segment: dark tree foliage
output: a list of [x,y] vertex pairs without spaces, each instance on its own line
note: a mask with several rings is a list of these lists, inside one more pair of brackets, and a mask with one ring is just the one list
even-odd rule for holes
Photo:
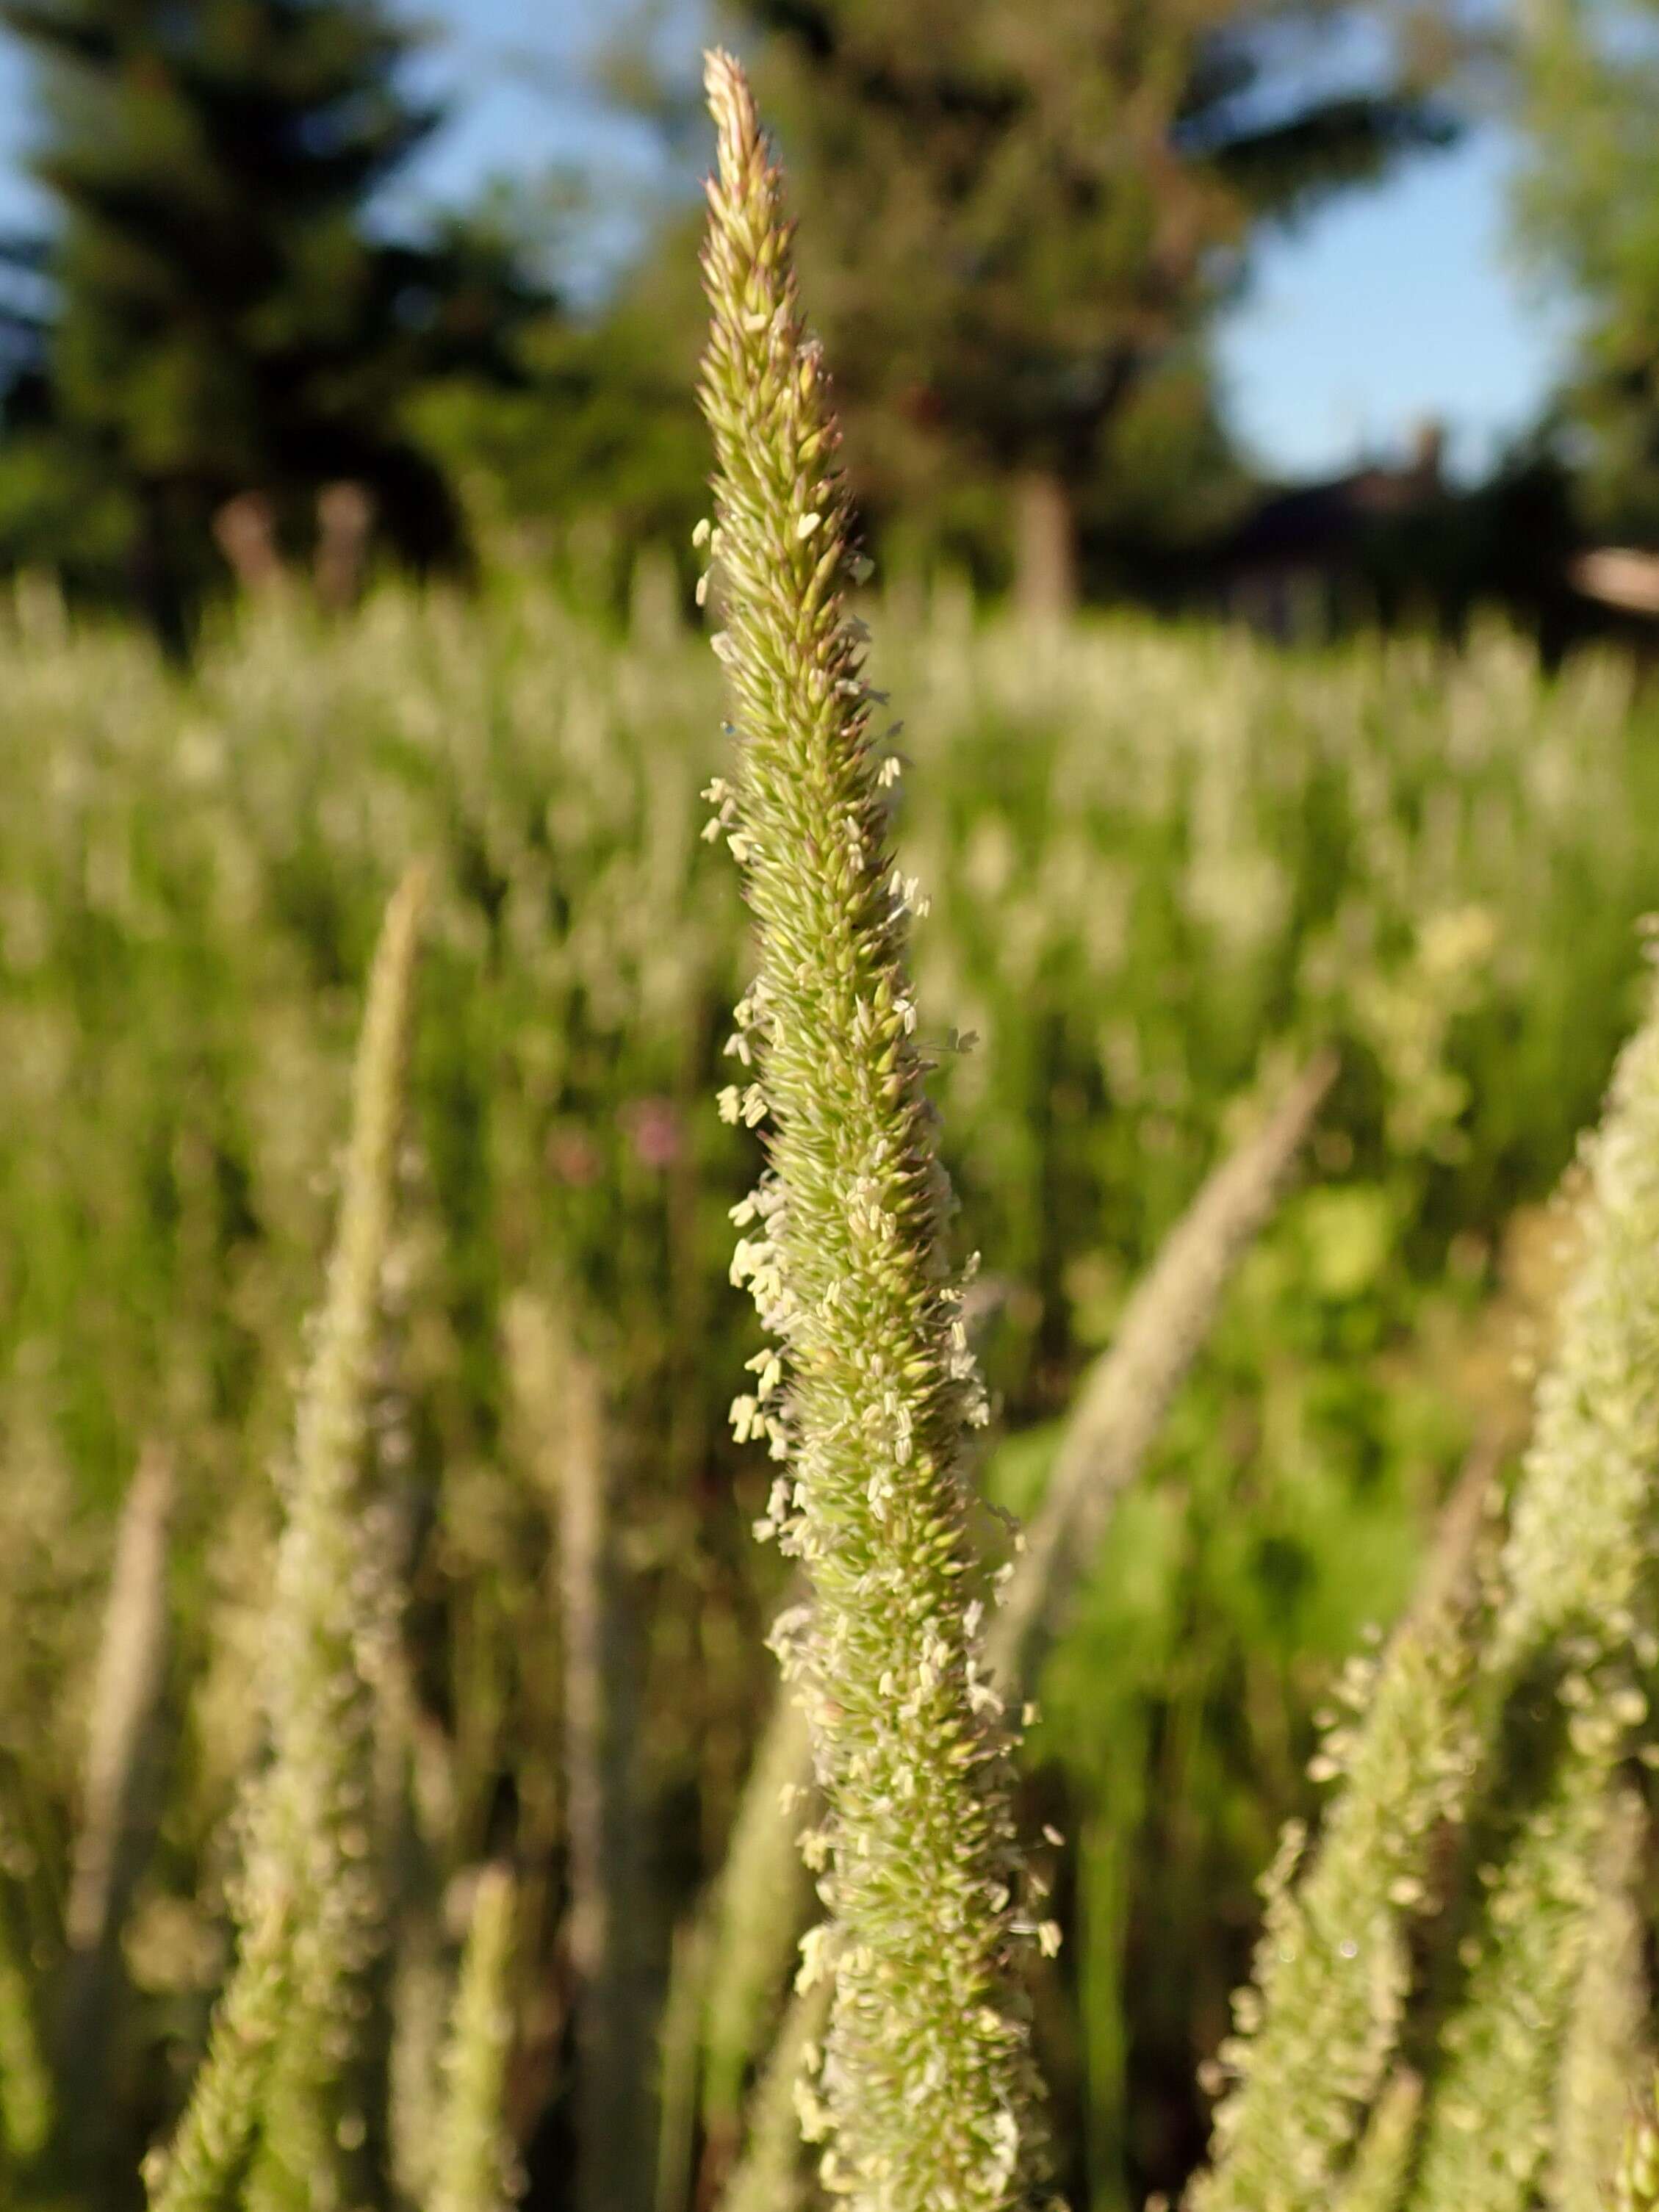
[[516,389],[495,391],[465,375],[436,381],[422,397],[416,418],[423,439],[460,487],[481,545],[517,559],[570,556],[603,599],[614,602],[643,545],[677,553],[688,608],[696,565],[690,533],[708,507],[706,437],[693,398],[704,313],[696,277],[696,239],[676,208],[660,210],[651,248],[588,313],[579,315],[557,304],[526,323],[515,337]]
[[442,477],[403,426],[410,393],[434,374],[506,368],[507,330],[531,301],[505,257],[463,228],[416,242],[374,236],[364,224],[365,205],[435,128],[437,115],[407,99],[399,79],[412,40],[374,0],[2,0],[0,16],[40,63],[46,124],[34,168],[62,210],[52,258],[57,295],[46,375],[60,468],[93,471],[122,502],[125,562],[148,601],[173,621],[209,573],[211,520],[227,501],[252,491],[269,500],[283,533],[301,530],[320,485],[350,479],[371,494],[386,541],[417,563],[453,560],[461,550],[457,513]]
[[1566,281],[1578,311],[1562,410],[1577,434],[1584,518],[1595,529],[1659,544],[1659,6],[1652,0],[1543,0],[1525,12],[1520,44],[1521,80],[1530,155],[1521,173],[1519,207],[1522,237],[1547,276]]
[[758,34],[757,67],[814,227],[802,251],[874,493],[902,501],[967,476],[1000,485],[1031,597],[1065,596],[1073,586],[1073,515],[1111,467],[1113,448],[1138,409],[1170,417],[1159,380],[1178,379],[1198,466],[1207,466],[1219,442],[1193,377],[1195,341],[1208,311],[1236,287],[1256,226],[1299,216],[1330,190],[1376,177],[1405,152],[1448,137],[1425,44],[1369,21],[1379,58],[1362,91],[1328,65],[1334,40],[1356,46],[1358,11],[1233,0],[732,0],[737,22]]

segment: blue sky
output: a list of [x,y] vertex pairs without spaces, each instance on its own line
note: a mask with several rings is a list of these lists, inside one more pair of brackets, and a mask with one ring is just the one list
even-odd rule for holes
[[1456,465],[1478,471],[1533,420],[1564,359],[1571,326],[1561,303],[1546,303],[1516,267],[1507,228],[1508,179],[1518,149],[1491,125],[1447,153],[1427,155],[1380,189],[1335,202],[1294,236],[1267,240],[1259,251],[1253,284],[1222,332],[1219,356],[1234,423],[1249,444],[1276,469],[1293,473],[1325,471],[1356,453],[1397,452],[1416,423],[1432,417],[1444,424]]
[[[1220,334],[1220,364],[1233,423],[1260,462],[1286,476],[1334,471],[1358,456],[1401,451],[1416,422],[1432,416],[1446,427],[1456,465],[1477,471],[1534,416],[1563,352],[1565,320],[1534,298],[1510,262],[1505,242],[1505,179],[1515,149],[1491,127],[1449,153],[1427,156],[1382,189],[1335,203],[1291,236],[1271,240],[1259,250],[1254,284]],[[455,103],[455,118],[426,153],[411,188],[429,198],[464,195],[490,173],[535,173],[552,161],[604,157],[648,182],[652,162],[647,142],[605,116],[579,80],[580,58],[617,21],[619,0],[426,0],[420,12],[439,34],[422,75]],[[27,75],[9,45],[0,48],[0,222],[15,220],[31,204],[16,171],[29,130]],[[672,19],[694,38],[696,0],[677,0]]]

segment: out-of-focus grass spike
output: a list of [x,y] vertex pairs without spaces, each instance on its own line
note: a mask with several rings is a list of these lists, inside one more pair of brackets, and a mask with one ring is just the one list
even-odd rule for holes
[[659,2035],[658,2149],[655,2198],[656,2212],[680,2212],[693,2201],[696,2193],[692,2170],[698,2119],[698,2070],[706,1969],[707,1929],[695,1913],[677,1928],[672,1943],[667,1992],[663,2007]]
[[1651,2002],[1644,1957],[1644,1930],[1636,1902],[1645,1841],[1646,1808],[1633,1789],[1617,1790],[1600,1866],[1583,1966],[1574,1998],[1558,2085],[1554,2144],[1546,2194],[1553,2212],[1606,2212],[1615,2178],[1622,2134],[1635,2096],[1647,2072],[1645,2046]]
[[359,2202],[362,2158],[370,2135],[362,2072],[373,2002],[372,1978],[383,1939],[381,1880],[374,1848],[376,1683],[392,1632],[393,1601],[385,1566],[363,1545],[368,1407],[374,1386],[381,1318],[380,1285],[391,1241],[425,872],[412,869],[390,902],[373,965],[354,1076],[351,1129],[327,1285],[296,1417],[296,1439],[268,1630],[267,1692],[271,1758],[256,1815],[293,1882],[295,1904],[288,2015],[267,2081],[249,2202],[282,2212],[332,2212]]
[[1459,1814],[1475,1765],[1476,1735],[1467,1705],[1477,1657],[1472,1628],[1480,1601],[1477,1541],[1492,1477],[1489,1462],[1478,1455],[1452,1497],[1418,1598],[1382,1656],[1361,1718],[1327,1744],[1322,1762],[1343,1776],[1299,1879],[1292,1879],[1304,1847],[1300,1826],[1293,1823],[1266,1886],[1267,1899],[1254,1984],[1235,1999],[1236,2032],[1218,2055],[1234,2083],[1215,2111],[1211,2162],[1187,2193],[1191,2212],[1320,2212],[1331,2200],[1366,2113],[1379,2094],[1396,2051],[1411,1978],[1408,1926],[1425,1894],[1431,1846],[1442,1822]]
[[504,2096],[514,2029],[508,1982],[513,1957],[514,1889],[511,1874],[502,1867],[489,1867],[478,1876],[457,1993],[453,2028],[443,2061],[445,2092],[437,2142],[436,2173],[428,2212],[504,2212],[516,2194],[512,2156],[504,2124]]
[[542,1307],[545,1358],[558,1380],[557,1526],[565,1723],[565,1775],[568,1863],[568,1943],[574,1981],[577,2153],[573,2201],[579,2212],[648,2212],[653,2200],[653,2044],[643,1961],[647,1905],[632,1709],[613,1522],[617,1474],[600,1376],[556,1316]]
[[796,1838],[817,1806],[811,1743],[805,1715],[787,1685],[775,1695],[743,1791],[709,1914],[711,1959],[703,2014],[702,2120],[717,2158],[734,2147],[747,2077],[775,2012],[799,1938],[812,1915],[813,1887]]
[[55,2113],[53,2084],[35,2011],[33,1988],[7,1914],[0,1909],[0,2179],[10,2179],[40,2156],[48,2142]]
[[402,1907],[388,1998],[392,2018],[386,2069],[386,2131],[388,2163],[394,2191],[406,2202],[425,2203],[438,2166],[441,2077],[452,1984],[433,1915],[426,1908]]
[[[276,1882],[261,1881],[268,1900],[261,1919],[242,1917],[241,1945],[234,1974],[216,2012],[206,2052],[196,2075],[184,2116],[169,2146],[150,2152],[143,2170],[151,2212],[221,2212],[233,2203],[252,2152],[261,2098],[273,2050],[284,2021],[290,1937],[287,1911],[276,1899]],[[259,1880],[259,1870],[251,1867],[244,1879]]]
[[1510,1594],[1495,1627],[1493,1667],[1513,1669],[1547,1647],[1580,1639],[1584,1664],[1622,1663],[1640,1626],[1643,1585],[1652,1559],[1659,1439],[1659,989],[1650,988],[1644,1022],[1625,1048],[1614,1071],[1601,1127],[1584,1148],[1588,1184],[1579,1206],[1582,1244],[1578,1265],[1564,1297],[1555,1355],[1537,1387],[1534,1437],[1515,1501],[1503,1567]]
[[746,2112],[747,2130],[741,2155],[731,2171],[719,2201],[720,2212],[799,2212],[810,2195],[803,2160],[804,2120],[812,2121],[811,2141],[821,2140],[819,2102],[811,2079],[830,2012],[829,1985],[817,1981],[795,1996],[756,2083]]
[[80,1824],[76,1836],[65,1919],[67,1956],[58,2028],[58,2106],[67,2166],[91,2176],[101,2156],[110,2109],[106,2089],[108,2040],[118,2010],[122,1977],[120,1933],[133,1889],[148,1855],[155,1810],[156,1735],[165,1693],[169,1632],[169,1536],[175,1486],[171,1455],[154,1443],[140,1456],[120,1517],[90,1708]]
[[1457,2008],[1441,2029],[1411,2204],[1426,2212],[1455,2203],[1459,2212],[1520,2212],[1533,2201],[1553,2143],[1557,2081],[1573,1997],[1583,1972],[1586,1938],[1595,1898],[1593,1869],[1605,1842],[1609,1747],[1589,1752],[1569,1747],[1550,1761],[1542,1791],[1517,1818],[1485,1895],[1478,1929],[1462,1940],[1468,1975]]
[[1144,1465],[1177,1392],[1214,1326],[1221,1302],[1240,1262],[1270,1217],[1337,1073],[1335,1054],[1323,1051],[1297,1077],[1260,1127],[1243,1139],[1212,1172],[1160,1248],[1152,1268],[1135,1289],[1109,1350],[1093,1364],[1083,1382],[1004,1600],[988,1632],[988,1653],[999,1675],[1028,1697],[1079,1585],[1096,1559],[1115,1503]]
[[1612,2199],[1613,2212],[1659,2212],[1659,2075],[1657,2072],[1650,2080],[1639,2110],[1628,2122],[1615,2177]]
[[1654,1553],[1656,1477],[1659,1465],[1659,992],[1651,992],[1645,1020],[1620,1056],[1600,1129],[1586,1148],[1587,1186],[1579,1206],[1582,1255],[1563,1303],[1556,1350],[1536,1393],[1536,1421],[1503,1556],[1505,1593],[1488,1650],[1492,1674],[1511,1691],[1510,1718],[1523,1756],[1507,1792],[1514,1808],[1468,1947],[1468,1979],[1443,2025],[1413,2201],[1426,2212],[1524,2212],[1547,2165],[1554,2129],[1556,2083],[1585,1961],[1616,1768],[1647,1708],[1632,1674],[1633,1649],[1651,1626],[1644,1615]]
[[386,1963],[385,2135],[386,2160],[393,2193],[402,2203],[425,2204],[435,2169],[441,2066],[454,1984],[441,1923],[444,1887],[440,1864],[453,1829],[447,1759],[437,1753],[431,1731],[422,1727],[410,1653],[399,1638],[380,1681],[377,1786],[387,1869],[387,1893],[396,1900],[390,1953]]
[[241,1943],[206,2061],[171,2155],[155,2166],[151,2201],[170,2212],[222,2201],[246,2165],[247,2203],[298,2212],[332,2212],[361,2201],[356,2170],[369,2132],[358,2079],[381,1934],[380,1893],[374,1852],[374,1678],[391,1626],[386,1577],[364,1547],[364,1446],[380,1328],[381,1281],[392,1229],[425,872],[412,869],[391,899],[374,960],[353,1077],[351,1127],[326,1287],[296,1408],[295,1440],[265,1634],[264,1694],[270,1762],[249,1791],[246,1857],[236,1912]]
[[1422,2098],[1422,2081],[1413,2071],[1402,2066],[1391,2074],[1380,2095],[1335,2197],[1335,2212],[1398,2212],[1405,2192]]

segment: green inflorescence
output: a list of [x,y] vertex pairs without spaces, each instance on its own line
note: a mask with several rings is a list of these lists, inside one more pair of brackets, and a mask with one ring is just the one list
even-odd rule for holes
[[823,1889],[832,1916],[814,1962],[835,1978],[819,2087],[828,2126],[825,2183],[869,2212],[984,2212],[1022,2200],[1038,2166],[1038,2102],[1015,1972],[1035,1929],[1024,1920],[1006,1770],[1007,1726],[981,1657],[986,1598],[969,1540],[963,1445],[986,1408],[944,1242],[948,1208],[905,954],[915,891],[893,866],[886,823],[896,759],[873,734],[861,629],[845,605],[858,570],[825,368],[799,307],[781,190],[741,70],[715,53],[706,74],[720,147],[703,270],[714,317],[701,393],[718,456],[712,558],[738,739],[733,776],[714,786],[715,819],[740,864],[758,940],[757,973],[739,1008],[732,1049],[744,1075],[722,1098],[727,1117],[767,1128],[768,1173],[744,1207],[733,1279],[748,1283],[777,1348],[759,1356],[757,1386],[733,1407],[739,1436],[763,1435],[781,1466],[769,1521],[807,1573],[811,1614],[777,1640],[805,1701],[828,1808]]

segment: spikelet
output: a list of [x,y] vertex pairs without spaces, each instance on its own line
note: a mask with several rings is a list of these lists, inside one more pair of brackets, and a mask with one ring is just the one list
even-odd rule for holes
[[[1079,1582],[1099,1553],[1115,1503],[1139,1475],[1174,1398],[1213,1325],[1223,1296],[1284,1185],[1334,1076],[1334,1060],[1322,1054],[1303,1071],[1259,1127],[1243,1139],[1207,1177],[1129,1299],[1113,1343],[1089,1368],[1068,1418],[1045,1495],[987,1632],[988,1661],[1012,1706],[1035,1697],[1041,1666]],[[716,2137],[731,2130],[733,2108],[811,1900],[794,1839],[814,1795],[810,1741],[799,1706],[787,1693],[775,1700],[746,1784],[710,1915],[713,1953],[705,2040],[704,2122]],[[800,2014],[809,2000],[799,1997],[781,2041],[790,2048],[806,2039]],[[750,2189],[747,2151],[732,2179],[734,2192]]]
[[1466,1702],[1475,1660],[1471,1624],[1480,1584],[1472,1558],[1491,1470],[1477,1460],[1455,1496],[1422,1594],[1386,1651],[1361,1719],[1326,1752],[1346,1769],[1301,1880],[1292,1882],[1303,1837],[1294,1823],[1266,1884],[1267,1900],[1254,1984],[1236,2000],[1237,2031],[1218,2056],[1235,2083],[1215,2111],[1211,2167],[1195,2179],[1187,2198],[1193,2212],[1309,2212],[1327,2203],[1395,2052],[1411,1980],[1408,1924],[1424,1894],[1431,1842],[1440,1823],[1459,1810],[1474,1763],[1475,1742]]
[[1012,1984],[1021,1936],[1002,1729],[978,1649],[962,1451],[966,1428],[985,1408],[941,1243],[946,1204],[904,961],[910,900],[886,848],[887,777],[871,732],[860,633],[843,607],[854,563],[825,371],[799,312],[781,191],[740,69],[715,53],[705,77],[719,140],[703,273],[714,316],[701,392],[717,454],[714,556],[725,626],[715,642],[729,674],[739,734],[734,785],[713,794],[759,930],[758,974],[740,1009],[733,1052],[751,1077],[723,1097],[730,1117],[769,1127],[769,1165],[733,1264],[782,1349],[763,1356],[757,1389],[733,1408],[739,1435],[765,1434],[786,1466],[773,1516],[811,1583],[813,1627],[787,1662],[800,1678],[830,1812],[836,1994],[822,2081],[834,2125],[823,2179],[860,2212],[991,2212],[1024,2196],[1036,2148],[1035,2080]]
[[381,1274],[388,1250],[424,877],[412,870],[391,900],[374,963],[353,1080],[351,1132],[325,1292],[296,1410],[295,1443],[266,1630],[265,1702],[270,1762],[252,1790],[237,1916],[242,1947],[173,2156],[152,2166],[151,2201],[169,2209],[214,2201],[251,2154],[249,2203],[326,2212],[356,2201],[350,2174],[368,2133],[357,2078],[382,1916],[372,1846],[375,1676],[389,1630],[388,1596],[363,1543],[363,1449],[379,1333]]
[[1532,1744],[1507,1840],[1468,1944],[1468,1980],[1442,2030],[1443,2057],[1426,2113],[1416,2197],[1426,2210],[1455,2201],[1462,2212],[1517,2212],[1528,2203],[1550,2152],[1557,2073],[1583,1969],[1609,1811],[1611,1777],[1646,1708],[1631,1674],[1636,1644],[1651,1633],[1642,1609],[1652,1559],[1655,1476],[1659,1475],[1659,996],[1617,1065],[1601,1128],[1586,1150],[1589,1186],[1581,1207],[1582,1259],[1564,1302],[1556,1355],[1538,1387],[1536,1425],[1503,1556],[1506,1593],[1492,1638],[1490,1664],[1498,1680],[1515,1684],[1513,1719]]
[[438,2140],[436,2178],[429,2200],[429,2212],[505,2212],[516,2193],[502,2114],[513,2027],[507,1983],[513,1953],[514,1883],[507,1869],[492,1866],[478,1876],[457,1994],[453,2025],[444,2061],[445,2094]]

